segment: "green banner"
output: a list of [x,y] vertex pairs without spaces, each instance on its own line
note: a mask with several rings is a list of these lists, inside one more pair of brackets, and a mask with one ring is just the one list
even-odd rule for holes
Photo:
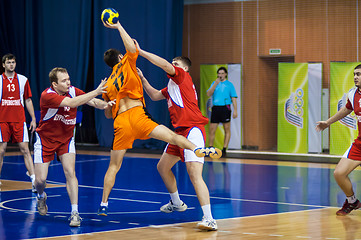
[[[349,63],[343,62],[331,62],[330,65],[330,117],[337,113],[339,109],[346,105],[347,98],[347,94],[350,89],[354,87],[353,75],[354,69],[360,63],[354,62]],[[357,136],[357,123],[354,112],[339,121],[334,123],[330,127],[330,154],[337,155],[343,155],[344,153],[350,146],[353,141]]]
[[278,131],[277,144],[278,152],[297,153],[308,153],[308,63],[279,63],[279,68],[278,72],[279,76],[278,89]]
[[[211,100],[212,99],[207,96],[207,91],[210,87],[211,83],[217,79],[217,71],[220,67],[224,67],[228,70],[227,64],[213,65],[208,64],[206,65],[200,65],[200,89],[201,87],[200,96],[200,109],[203,115],[209,118],[210,120],[211,108]],[[214,143],[214,146],[219,148],[221,149],[223,148],[224,134],[223,126],[222,128],[218,127],[216,131]],[[205,125],[207,137],[206,143],[206,146],[208,146],[209,124]]]

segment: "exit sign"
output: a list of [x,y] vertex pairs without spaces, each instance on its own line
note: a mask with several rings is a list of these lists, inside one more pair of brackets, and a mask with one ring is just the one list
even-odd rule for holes
[[271,55],[277,54],[281,54],[281,49],[269,49],[269,54],[273,54]]

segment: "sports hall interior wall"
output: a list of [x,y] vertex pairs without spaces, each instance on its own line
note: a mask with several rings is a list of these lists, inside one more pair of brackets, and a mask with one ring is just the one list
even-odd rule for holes
[[[323,88],[329,88],[329,79],[330,61],[358,62],[361,51],[359,41],[361,21],[360,14],[361,1],[357,0],[342,1],[334,0],[257,0],[203,4],[190,4],[184,6],[183,45],[183,55],[189,56],[193,62],[191,73],[197,89],[201,89],[199,83],[200,79],[199,66],[205,64],[242,63],[242,80],[243,82],[242,103],[243,143],[246,148],[256,148],[260,150],[277,150],[277,140],[278,62],[323,62]],[[276,57],[269,55],[269,48],[281,48],[281,54]]]

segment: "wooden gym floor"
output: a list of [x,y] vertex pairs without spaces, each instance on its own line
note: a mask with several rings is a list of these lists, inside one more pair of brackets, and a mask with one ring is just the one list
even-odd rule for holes
[[[108,217],[96,216],[102,193],[103,178],[109,162],[109,152],[81,150],[77,153],[76,169],[79,185],[79,209],[83,221],[80,228],[72,228],[68,226],[70,205],[65,186],[65,180],[61,164],[55,161],[50,165],[47,188],[49,213],[45,216],[40,216],[36,211],[36,202],[35,195],[31,193],[31,185],[28,179],[22,156],[17,152],[7,153],[4,159],[0,197],[0,239],[77,239],[81,240],[106,239],[270,239],[361,239],[361,211],[354,211],[349,216],[338,217],[334,214],[346,198],[333,179],[334,157],[283,155],[237,152],[229,153],[230,157],[217,160],[206,159],[203,176],[209,188],[213,215],[217,220],[219,230],[215,232],[206,232],[196,229],[196,223],[202,219],[202,212],[183,163],[179,162],[173,169],[177,179],[181,198],[189,207],[188,211],[166,214],[159,211],[159,207],[169,201],[169,195],[156,169],[159,154],[137,153],[127,153],[122,167],[118,174],[115,186],[110,196]],[[350,176],[355,187],[356,194],[359,198],[361,193],[357,186],[361,186],[361,175],[358,168]],[[307,159],[317,160],[307,163]]]

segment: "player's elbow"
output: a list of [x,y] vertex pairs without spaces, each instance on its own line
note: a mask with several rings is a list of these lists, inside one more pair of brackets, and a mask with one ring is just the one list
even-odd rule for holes
[[127,51],[128,51],[132,53],[134,53],[138,50],[137,49],[133,42],[128,44],[127,45],[126,47]]

